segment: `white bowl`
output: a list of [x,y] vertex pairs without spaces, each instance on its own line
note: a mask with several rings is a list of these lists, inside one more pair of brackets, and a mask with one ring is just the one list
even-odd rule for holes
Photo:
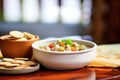
[[97,45],[93,42],[85,40],[72,40],[80,44],[83,44],[87,46],[88,47],[90,48],[84,50],[71,52],[67,52],[53,51],[55,52],[51,51],[43,50],[38,47],[41,45],[46,44],[50,42],[53,42],[59,39],[53,39],[49,40],[49,39],[47,40],[41,40],[37,41],[32,44],[33,51],[33,55],[36,60],[40,62],[43,66],[50,69],[61,70],[69,70],[82,68],[88,65],[95,57],[96,49]]

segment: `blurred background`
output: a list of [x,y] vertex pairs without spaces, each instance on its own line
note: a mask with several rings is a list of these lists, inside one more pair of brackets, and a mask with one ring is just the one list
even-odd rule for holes
[[0,0],[0,35],[8,34],[9,31],[14,30],[27,31],[34,34],[39,35],[41,39],[52,37],[75,36],[79,36],[85,39],[91,40],[97,43],[98,44],[106,44],[119,43],[120,41],[120,14],[120,0]]

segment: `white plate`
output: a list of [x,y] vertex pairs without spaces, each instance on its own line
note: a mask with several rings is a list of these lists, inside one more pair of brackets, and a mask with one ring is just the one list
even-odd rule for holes
[[24,68],[19,69],[9,68],[0,68],[0,73],[7,74],[22,74],[29,73],[39,70],[40,66],[41,65],[37,63],[37,65],[35,66]]

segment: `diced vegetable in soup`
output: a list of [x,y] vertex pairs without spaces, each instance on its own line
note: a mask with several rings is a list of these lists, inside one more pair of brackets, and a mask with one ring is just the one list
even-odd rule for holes
[[54,42],[48,43],[45,45],[39,46],[40,49],[42,49],[50,51],[76,51],[85,50],[87,47],[83,44],[78,44],[78,43],[73,41],[70,39],[65,39],[63,40],[59,40]]

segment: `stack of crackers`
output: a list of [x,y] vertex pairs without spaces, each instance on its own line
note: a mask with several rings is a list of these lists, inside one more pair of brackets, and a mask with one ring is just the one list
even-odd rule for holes
[[3,58],[2,60],[1,58],[0,65],[0,69],[10,68],[15,69],[20,69],[33,67],[37,65],[37,63],[35,61],[31,60],[30,60],[27,58],[13,58],[15,59],[11,58]]
[[120,67],[120,44],[109,44],[105,45],[98,45],[96,54],[96,58],[87,66],[89,67],[110,67],[115,68]]
[[5,35],[1,37],[2,39],[7,40],[13,40],[20,41],[24,41],[32,39],[35,39],[36,37],[36,36],[28,32],[24,32],[18,31],[14,30],[16,31],[10,31],[8,35]]

